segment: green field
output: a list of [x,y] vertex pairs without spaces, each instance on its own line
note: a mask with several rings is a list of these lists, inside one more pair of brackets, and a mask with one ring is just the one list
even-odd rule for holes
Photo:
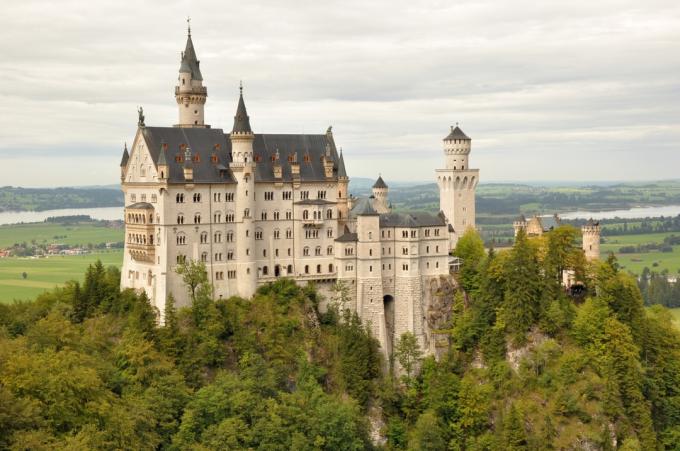
[[[102,252],[79,256],[54,256],[46,258],[0,258],[0,302],[10,302],[15,299],[27,300],[35,298],[38,294],[64,284],[67,280],[82,280],[86,269],[88,265],[100,259],[105,266],[114,265],[120,267],[122,263],[123,250],[112,250],[114,251]],[[26,279],[21,278],[24,271],[29,275]]]
[[33,239],[37,244],[46,243],[56,243],[74,245],[82,245],[112,242],[119,242],[124,240],[124,229],[105,227],[99,223],[84,223],[63,225],[56,223],[33,223],[29,224],[4,225],[0,227],[0,249],[18,243],[25,242],[30,243]]
[[677,236],[678,232],[669,232],[667,233],[658,233],[631,235],[626,235],[605,237],[605,243],[601,244],[601,255],[604,259],[611,251],[615,254],[621,266],[625,269],[636,274],[640,274],[645,267],[657,272],[660,272],[666,269],[672,274],[677,274],[680,270],[680,246],[673,246],[673,252],[665,253],[657,251],[642,253],[634,253],[622,254],[617,251],[623,246],[662,242],[665,237],[675,234]]

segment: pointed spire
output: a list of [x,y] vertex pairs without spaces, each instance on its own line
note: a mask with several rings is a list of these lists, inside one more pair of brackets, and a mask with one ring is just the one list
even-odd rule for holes
[[446,138],[443,139],[446,141],[459,139],[457,140],[470,140],[470,138],[462,131],[458,125],[458,123],[456,123],[455,127],[451,126],[451,130],[449,134]]
[[383,189],[388,187],[382,178],[380,174],[378,178],[372,188]]
[[188,27],[188,32],[186,44],[184,52],[182,53],[181,64],[179,72],[182,73],[190,73],[193,80],[203,81],[203,79],[200,70],[200,61],[198,61],[191,36],[190,19],[187,19]]
[[129,153],[127,147],[127,143],[125,142],[123,155],[121,161],[120,165],[121,167],[125,167],[126,166],[129,159]]
[[249,119],[243,97],[243,86],[241,82],[239,88],[240,92],[239,99],[236,114],[234,117],[234,123],[232,133],[253,133],[250,125]]
[[166,145],[164,141],[162,141],[161,146],[161,150],[158,158],[157,165],[157,166],[161,166],[162,165],[167,166],[167,161],[165,153]]
[[338,177],[343,177],[347,178],[347,174],[346,172],[343,154],[342,148],[341,147],[338,165]]

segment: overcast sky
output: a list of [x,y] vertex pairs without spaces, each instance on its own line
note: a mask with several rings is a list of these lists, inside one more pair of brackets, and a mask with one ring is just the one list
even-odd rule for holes
[[225,1],[23,0],[3,3],[3,25],[0,29],[0,185],[43,186],[117,183],[123,143],[132,141],[136,128],[138,104],[144,107],[147,125],[169,126],[177,122],[174,87],[186,38],[186,15],[191,15],[192,34],[209,94],[205,121],[217,128],[231,129],[240,79],[244,81],[246,103],[255,133],[323,133],[332,123],[337,144],[344,149],[349,176],[375,177],[379,171],[388,180],[433,180],[434,168],[442,166],[441,140],[456,121],[473,140],[471,164],[481,169],[481,181],[517,181],[632,180],[680,178],[680,4],[677,0],[463,1],[351,1]]

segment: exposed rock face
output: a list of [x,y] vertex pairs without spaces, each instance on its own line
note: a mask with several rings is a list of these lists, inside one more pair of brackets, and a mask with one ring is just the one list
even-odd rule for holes
[[450,327],[451,314],[454,294],[458,287],[456,282],[453,276],[442,276],[430,279],[423,285],[423,302],[424,342],[424,351],[433,355],[438,358],[447,351],[449,344],[449,333],[445,329]]
[[549,338],[534,328],[527,336],[527,342],[524,346],[517,348],[513,347],[511,342],[507,344],[506,359],[508,363],[515,372],[518,372],[522,360],[529,355],[530,352],[545,342]]

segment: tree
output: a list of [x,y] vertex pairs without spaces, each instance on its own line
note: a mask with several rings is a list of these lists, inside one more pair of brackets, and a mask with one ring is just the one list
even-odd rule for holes
[[508,451],[523,451],[528,449],[528,440],[523,419],[516,407],[513,403],[510,408],[508,413],[504,419],[503,424],[503,433],[505,448]]
[[420,415],[413,429],[409,442],[408,449],[416,451],[434,451],[446,449],[447,443],[443,424],[434,411],[429,410]]
[[474,228],[469,227],[456,243],[456,247],[453,254],[461,259],[461,264],[459,276],[459,280],[463,289],[469,292],[475,292],[479,286],[479,266],[485,255],[484,245],[482,239]]
[[199,294],[211,295],[205,263],[200,261],[192,260],[186,260],[176,266],[175,272],[181,276],[184,284],[185,284],[190,295],[193,303],[195,303]]
[[28,275],[27,272],[23,271],[21,275],[22,275],[22,279],[25,279],[23,280],[27,279]]
[[397,343],[394,353],[401,367],[406,373],[406,379],[407,383],[410,383],[412,373],[415,367],[421,359],[422,353],[416,338],[414,334],[410,331],[402,334]]

